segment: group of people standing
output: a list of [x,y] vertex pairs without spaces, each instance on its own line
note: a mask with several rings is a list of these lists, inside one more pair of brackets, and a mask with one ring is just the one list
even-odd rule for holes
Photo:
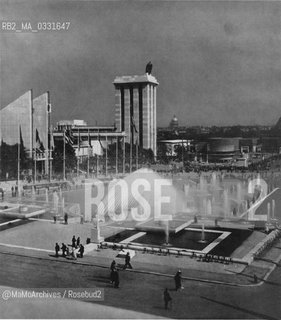
[[[62,242],[61,248],[58,243],[56,243],[55,248],[55,253],[56,257],[59,257],[59,253],[60,251],[62,252],[61,256],[64,257],[71,257],[76,260],[77,258],[78,257],[83,258],[84,252],[85,249],[83,245],[80,241],[80,237],[77,238],[77,240],[74,234],[72,238],[71,251],[70,250],[70,245],[68,245],[68,246],[63,243]],[[78,254],[77,256],[77,252],[78,250]]]
[[11,193],[12,197],[14,197],[18,196],[18,186],[13,187],[12,185],[11,189]]
[[[110,267],[111,272],[110,275],[110,281],[114,286],[114,288],[119,288],[119,282],[120,284],[119,277],[119,273],[117,267],[116,261],[114,260],[113,260]],[[129,268],[132,269],[132,266],[130,262],[131,259],[130,254],[128,251],[125,257],[125,263],[123,267],[123,269]]]

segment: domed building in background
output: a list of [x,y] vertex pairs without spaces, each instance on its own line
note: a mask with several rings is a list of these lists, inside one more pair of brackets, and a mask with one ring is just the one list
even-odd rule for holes
[[178,128],[179,124],[178,122],[178,118],[174,115],[170,122],[170,128]]

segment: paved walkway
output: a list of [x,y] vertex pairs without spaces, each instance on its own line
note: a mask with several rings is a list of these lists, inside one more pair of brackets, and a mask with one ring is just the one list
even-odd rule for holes
[[[51,256],[54,251],[54,246],[56,242],[60,243],[71,244],[72,235],[80,236],[82,244],[86,244],[86,239],[91,237],[91,224],[84,224],[70,223],[67,225],[60,223],[55,224],[51,221],[39,221],[30,222],[26,224],[14,227],[0,232],[0,251],[9,252],[15,254],[21,254],[42,259],[55,259],[59,261],[75,263],[83,263],[97,265],[104,268],[108,268],[112,260],[116,258],[118,252],[111,249],[101,249],[98,251],[92,251],[77,261],[66,260],[65,258],[55,258]],[[222,282],[235,285],[253,285],[253,277],[254,273],[260,280],[264,278],[274,265],[273,261],[277,262],[281,253],[281,249],[272,248],[263,258],[268,260],[262,260],[256,261],[250,266],[246,267],[242,265],[234,263],[230,264],[225,264],[213,262],[204,262],[194,258],[173,255],[165,256],[157,254],[145,253],[138,251],[132,261],[134,267],[133,272],[144,272],[157,274],[172,277],[179,268],[183,271],[183,276],[194,279],[197,281],[205,281]],[[246,244],[253,246],[255,236],[258,240],[265,235],[259,233],[254,233],[251,238]]]
[[[184,278],[196,281],[200,281],[238,286],[257,285],[254,281],[253,276],[255,273],[258,278],[258,284],[262,281],[278,262],[281,257],[281,241],[278,242],[277,247],[273,247],[262,259],[254,262],[251,266],[245,267],[241,271],[241,265],[233,264],[227,265],[211,262],[202,262],[186,257],[159,256],[154,254],[146,254],[138,253],[131,261],[134,269],[127,272],[148,273],[166,277],[173,277],[176,271],[180,268]],[[116,258],[118,252],[111,249],[104,249],[92,252],[84,256],[84,258],[76,260],[67,259],[62,257],[56,258],[52,250],[34,248],[17,245],[11,245],[0,243],[0,251],[8,255],[27,256],[31,258],[47,260],[53,260],[59,263],[64,263],[91,265],[108,269],[112,260]]]

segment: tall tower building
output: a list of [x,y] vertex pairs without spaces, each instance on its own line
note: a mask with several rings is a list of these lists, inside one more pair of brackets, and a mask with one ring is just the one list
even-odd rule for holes
[[118,131],[125,131],[126,135],[125,142],[130,143],[131,141],[136,144],[145,149],[151,149],[156,156],[156,126],[157,128],[156,119],[156,91],[158,83],[155,77],[147,73],[143,75],[127,76],[120,76],[115,78],[114,82],[115,90],[115,121]]

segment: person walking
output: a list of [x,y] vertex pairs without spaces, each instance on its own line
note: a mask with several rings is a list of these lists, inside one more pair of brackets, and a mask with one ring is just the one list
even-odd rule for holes
[[183,289],[184,287],[182,285],[182,281],[181,270],[178,270],[175,276],[174,275],[175,285],[175,290],[177,291],[179,289]]
[[114,269],[113,278],[114,288],[119,288],[119,282],[120,284],[119,279],[119,274],[117,269],[116,268]]
[[164,301],[164,305],[166,310],[168,309],[169,303],[170,302],[171,307],[172,305],[172,299],[169,292],[167,288],[164,291],[163,295]]
[[55,248],[55,252],[57,258],[59,255],[60,248],[58,243],[56,243]]
[[132,264],[131,266],[130,260],[130,258],[131,260],[130,255],[128,251],[125,257],[125,264],[123,269],[126,269],[128,266],[131,270],[132,268]]
[[64,218],[65,223],[67,226],[68,222],[68,215],[69,214],[65,213]]
[[116,268],[116,264],[115,260],[113,260],[110,267],[111,272],[110,275],[110,283],[114,283],[114,273]]

